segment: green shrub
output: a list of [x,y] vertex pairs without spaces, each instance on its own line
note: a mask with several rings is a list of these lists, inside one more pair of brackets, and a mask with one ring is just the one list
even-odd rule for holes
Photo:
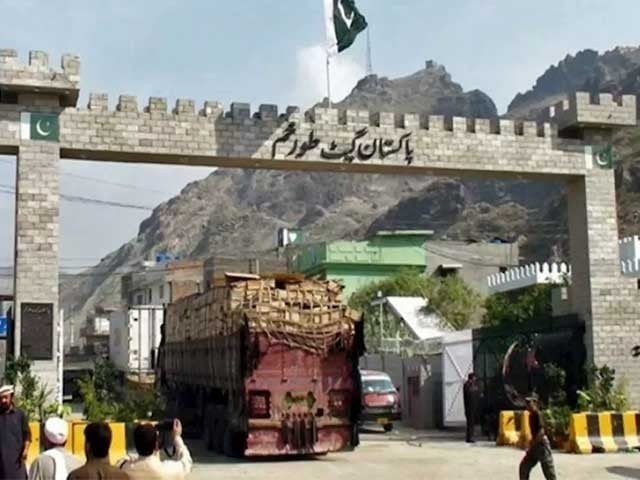
[[128,422],[140,419],[162,418],[165,407],[161,397],[152,390],[137,389],[125,387],[118,383],[118,374],[112,363],[100,359],[95,365],[93,376],[88,376],[78,381],[79,390],[84,404],[84,415],[88,421],[105,421]]
[[25,412],[31,421],[42,421],[52,415],[63,416],[70,414],[70,409],[55,402],[50,401],[53,396],[53,391],[42,385],[37,377],[31,372],[32,362],[27,358],[22,356],[15,359],[10,359],[7,363],[5,370],[4,381],[8,384],[14,385],[16,390],[15,402],[17,406]]
[[565,404],[560,406],[552,406],[545,410],[543,410],[543,414],[545,429],[546,432],[551,439],[562,438],[567,438],[569,434],[570,421],[572,413],[571,408]]
[[616,373],[614,369],[605,365],[599,368],[594,365],[589,368],[588,373],[588,379],[589,389],[578,391],[578,404],[580,411],[598,412],[609,411],[615,411],[619,412],[624,411],[628,408],[628,402],[625,382],[616,382],[615,377]]

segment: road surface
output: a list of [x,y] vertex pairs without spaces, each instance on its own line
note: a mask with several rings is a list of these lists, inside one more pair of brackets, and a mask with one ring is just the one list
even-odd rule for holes
[[[459,434],[429,433],[404,430],[389,434],[367,433],[362,435],[362,444],[353,452],[337,453],[313,459],[273,460],[234,460],[205,453],[199,443],[193,444],[193,451],[196,463],[191,478],[201,480],[216,478],[228,480],[338,479],[365,480],[392,479],[396,480],[441,479],[471,480],[486,479],[518,479],[518,464],[524,453],[516,449],[496,446],[488,441],[469,445],[461,441]],[[640,453],[587,455],[583,456],[556,453],[555,459],[558,478],[574,480],[625,479],[640,479]],[[537,466],[530,480],[543,480],[541,470]]]

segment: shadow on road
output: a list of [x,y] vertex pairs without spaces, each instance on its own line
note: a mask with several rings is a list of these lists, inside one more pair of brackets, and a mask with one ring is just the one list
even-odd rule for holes
[[640,469],[632,468],[628,467],[615,466],[611,467],[606,467],[607,472],[620,476],[627,479],[640,479]]

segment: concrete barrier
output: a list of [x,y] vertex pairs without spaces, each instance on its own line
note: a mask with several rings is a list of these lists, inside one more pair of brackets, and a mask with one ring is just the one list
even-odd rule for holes
[[529,426],[529,413],[526,411],[501,411],[499,417],[499,426],[496,444],[500,446],[516,446],[520,448],[528,448],[531,441],[531,434]]
[[624,413],[613,412],[591,413],[581,413],[573,414],[570,421],[569,452],[584,454],[616,452],[627,451],[640,448],[640,412],[633,411]]
[[[126,423],[108,423],[112,431],[112,440],[109,455],[110,462],[113,464],[127,455],[126,427]],[[85,452],[85,442],[84,431],[88,423],[86,422],[74,422],[72,425],[72,453],[78,457],[84,460],[86,459]]]
[[39,456],[41,448],[41,424],[38,422],[30,422],[29,427],[31,435],[31,442],[28,450],[27,461],[27,465],[31,465],[32,462]]

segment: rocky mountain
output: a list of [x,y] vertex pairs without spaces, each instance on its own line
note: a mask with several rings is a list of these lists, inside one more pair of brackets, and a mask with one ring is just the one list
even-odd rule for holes
[[524,93],[518,93],[508,107],[507,116],[513,118],[535,118],[535,114],[543,108],[563,99],[567,92],[578,90],[596,92],[602,91],[616,93],[634,93],[639,86],[637,81],[640,65],[640,48],[630,47],[619,47],[601,54],[589,49],[578,52],[575,56],[568,55],[556,65],[551,67],[541,76],[537,80],[533,88]]
[[[435,230],[438,237],[457,239],[500,237],[518,241],[527,260],[566,258],[566,200],[560,184],[520,181],[462,181],[450,179],[239,170],[219,170],[207,178],[187,185],[178,196],[158,206],[141,225],[137,237],[103,259],[97,266],[82,274],[64,278],[61,291],[61,304],[79,324],[96,304],[117,304],[119,300],[120,276],[133,263],[166,250],[185,257],[203,257],[214,254],[240,258],[252,256],[273,260],[276,229],[281,226],[298,227],[305,230],[310,241],[364,236],[381,228],[421,228]],[[364,78],[337,107],[402,112],[483,117],[497,117],[495,103],[481,91],[465,92],[440,65],[428,61],[423,69],[406,77],[394,79],[372,75]],[[640,49],[619,48],[603,54],[587,50],[566,58],[541,76],[530,91],[515,96],[506,116],[531,119],[542,106],[552,104],[567,92],[579,88],[640,93]],[[640,221],[640,163],[633,152],[640,146],[640,132],[625,132],[615,139],[623,159],[618,170],[621,231],[629,234]]]
[[349,96],[342,101],[335,104],[336,108],[344,108],[366,109],[373,111],[392,111],[398,113],[424,113],[437,115],[488,118],[494,118],[498,116],[496,107],[492,99],[482,91],[476,90],[465,92],[461,86],[453,81],[450,75],[444,67],[432,61],[427,61],[424,69],[406,77],[395,79],[370,75],[359,81]]

